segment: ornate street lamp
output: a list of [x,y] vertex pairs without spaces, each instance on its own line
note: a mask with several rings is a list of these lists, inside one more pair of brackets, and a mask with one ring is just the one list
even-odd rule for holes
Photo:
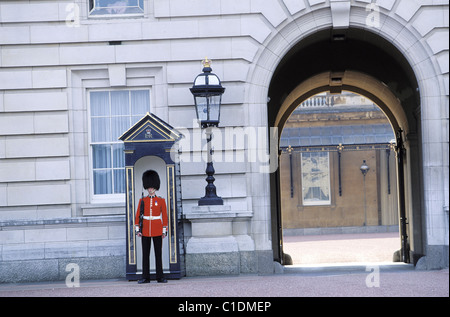
[[363,175],[364,196],[364,226],[368,225],[367,224],[367,219],[366,200],[366,192],[365,177],[370,168],[369,167],[366,163],[366,160],[363,160],[363,164],[361,165],[360,169]]
[[197,116],[202,128],[212,127],[213,126],[217,127],[220,119],[220,113],[221,97],[225,90],[222,86],[219,77],[213,73],[211,73],[211,61],[206,58],[202,63],[204,67],[201,74],[200,74],[195,78],[193,87],[190,90],[194,97]]
[[207,176],[206,180],[208,184],[205,189],[205,196],[198,201],[198,206],[209,205],[223,205],[223,201],[222,198],[217,196],[216,192],[216,188],[214,184],[214,175],[215,171],[213,166],[212,159],[213,150],[211,149],[212,127],[217,127],[220,120],[220,115],[221,97],[225,90],[222,86],[218,76],[211,72],[211,61],[206,58],[203,62],[203,73],[200,74],[195,78],[193,86],[190,90],[194,97],[195,106],[196,108],[197,118],[202,128],[206,128],[205,132],[207,137],[207,165],[206,172]]
[[364,177],[366,175],[370,168],[369,167],[366,163],[366,160],[363,160],[363,164],[361,165],[360,169]]

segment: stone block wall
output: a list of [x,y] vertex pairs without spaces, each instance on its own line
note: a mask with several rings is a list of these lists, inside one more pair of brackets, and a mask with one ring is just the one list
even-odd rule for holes
[[75,218],[56,220],[26,221],[7,221],[1,222],[0,239],[2,243],[0,247],[0,281],[6,283],[54,280],[65,280],[70,271],[67,265],[71,263],[78,265],[81,279],[95,279],[120,278],[125,276],[125,220],[123,216],[110,216],[108,217]]

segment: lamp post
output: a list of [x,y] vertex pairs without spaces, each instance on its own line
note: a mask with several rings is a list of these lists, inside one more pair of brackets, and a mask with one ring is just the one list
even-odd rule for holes
[[366,163],[366,160],[363,160],[363,164],[361,165],[360,169],[363,175],[364,196],[364,224],[362,225],[366,226],[367,224],[367,219],[366,200],[366,190],[365,181],[365,177],[370,168],[369,167]]
[[214,184],[214,174],[215,172],[212,161],[212,157],[213,151],[211,147],[212,133],[212,127],[218,127],[220,119],[220,115],[221,97],[225,90],[222,86],[219,77],[212,72],[211,66],[211,61],[206,58],[202,61],[203,67],[203,73],[200,74],[195,78],[193,86],[190,90],[194,97],[197,117],[202,129],[206,129],[207,145],[207,163],[206,172],[207,176],[206,180],[208,184],[205,188],[205,196],[198,201],[198,206],[211,205],[223,205],[223,201],[222,198],[217,196],[216,192],[216,188]]

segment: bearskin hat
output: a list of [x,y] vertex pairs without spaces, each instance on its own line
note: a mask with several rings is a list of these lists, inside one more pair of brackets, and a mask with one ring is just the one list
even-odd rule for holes
[[143,185],[144,189],[153,188],[154,188],[157,190],[159,190],[160,186],[160,180],[159,176],[157,172],[153,170],[149,170],[145,171],[142,177]]

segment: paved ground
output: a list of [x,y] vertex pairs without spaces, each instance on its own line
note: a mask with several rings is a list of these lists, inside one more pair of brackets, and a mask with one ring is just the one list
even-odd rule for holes
[[[153,283],[141,285],[123,280],[81,281],[79,287],[68,288],[64,281],[54,282],[18,284],[0,284],[0,297],[113,297],[175,297],[175,305],[189,301],[195,301],[194,297],[207,297],[212,301],[212,297],[220,297],[221,305],[215,300],[217,309],[232,308],[228,306],[220,306],[236,297],[251,297],[256,301],[267,300],[266,297],[418,297],[449,297],[449,269],[434,271],[417,271],[410,265],[388,262],[364,262],[353,263],[340,261],[333,264],[297,264],[293,266],[286,266],[283,274],[204,277],[193,277],[171,280],[166,284]],[[348,247],[355,248],[357,244],[363,245],[366,253],[371,254],[368,250],[374,248],[378,250],[375,254],[382,254],[381,249],[386,249],[390,255],[390,248],[381,248],[379,242],[393,237],[380,236],[372,237],[368,235],[357,237],[340,235],[337,240],[324,237],[302,237],[310,242],[316,241],[316,246],[313,242],[302,246],[297,240],[295,248],[312,248],[309,250],[325,250],[322,245],[327,245],[330,249],[337,248],[341,250],[341,254],[345,254]],[[365,257],[364,261],[373,261],[379,257]],[[339,257],[334,253],[333,258],[335,262]],[[334,241],[341,241],[339,248]],[[377,242],[372,239],[382,239]],[[374,247],[367,248],[368,244]]]
[[401,245],[400,237],[398,232],[389,232],[385,233],[340,234],[328,235],[285,236],[283,239],[284,251],[292,257],[294,264],[340,263],[351,262],[392,262],[394,252],[400,249]]
[[326,297],[443,297],[449,297],[449,269],[435,271],[391,270],[384,272],[382,267],[377,277],[372,265],[367,272],[355,271],[327,272],[293,273],[262,276],[252,275],[220,277],[192,278],[183,278],[179,280],[171,280],[166,284],[153,283],[141,285],[123,280],[82,281],[78,288],[67,288],[64,282],[15,284],[0,285],[0,297],[42,297],[109,297],[113,296],[122,297],[181,297],[185,298],[194,297]]

